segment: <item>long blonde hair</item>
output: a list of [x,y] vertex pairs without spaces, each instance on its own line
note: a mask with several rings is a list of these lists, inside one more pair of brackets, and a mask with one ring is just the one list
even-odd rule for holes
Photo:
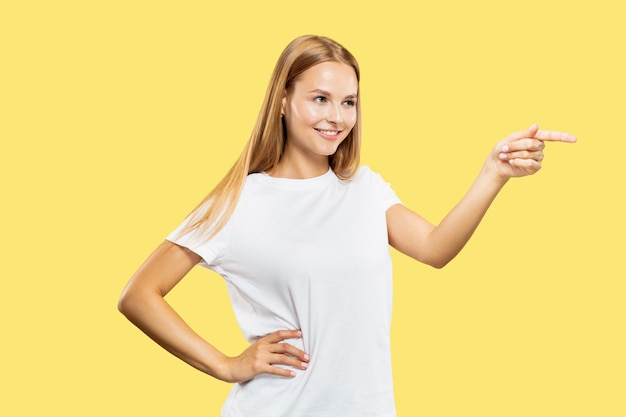
[[[285,141],[285,131],[281,115],[281,104],[286,92],[299,78],[302,73],[317,64],[329,61],[337,61],[352,66],[359,82],[360,73],[357,61],[351,53],[340,44],[326,37],[311,35],[305,35],[295,39],[284,49],[277,62],[270,80],[260,112],[250,138],[241,155],[225,176],[192,212],[185,227],[181,230],[180,234],[199,233],[207,240],[224,227],[234,211],[246,178],[249,174],[268,171],[278,163],[282,155]],[[354,175],[359,164],[361,139],[361,115],[360,100],[356,100],[357,121],[352,130],[333,155],[329,157],[329,165],[337,176],[342,179],[349,179]]]

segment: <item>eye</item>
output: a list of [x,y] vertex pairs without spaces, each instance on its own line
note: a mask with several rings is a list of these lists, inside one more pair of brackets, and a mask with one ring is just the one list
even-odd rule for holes
[[344,101],[344,104],[348,106],[354,106],[356,105],[356,101],[351,99]]
[[326,97],[324,96],[316,96],[314,99],[315,102],[321,102],[319,103],[326,102]]

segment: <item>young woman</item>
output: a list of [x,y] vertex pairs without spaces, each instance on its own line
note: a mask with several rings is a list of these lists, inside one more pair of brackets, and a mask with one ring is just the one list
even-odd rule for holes
[[[436,227],[403,205],[387,183],[366,167],[359,167],[360,137],[359,67],[354,57],[339,44],[325,37],[304,36],[291,41],[278,60],[256,125],[244,152],[226,176],[185,221],[150,256],[130,280],[121,297],[118,307],[129,319],[164,348],[196,368],[216,378],[235,384],[222,410],[222,417],[351,417],[395,417],[389,341],[391,302],[391,268],[389,245],[420,261],[438,268],[447,264],[465,245],[500,189],[510,177],[530,175],[541,169],[544,141],[575,142],[575,137],[564,133],[538,130],[537,126],[510,135],[495,146],[467,194]],[[194,332],[164,300],[164,296],[198,263],[224,276],[238,322],[251,345],[237,357],[227,357]]]

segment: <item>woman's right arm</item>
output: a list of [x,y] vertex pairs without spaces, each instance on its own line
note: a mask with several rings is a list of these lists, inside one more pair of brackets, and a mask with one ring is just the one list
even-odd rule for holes
[[165,349],[190,365],[218,379],[229,382],[240,382],[248,380],[261,373],[267,373],[289,377],[295,374],[290,371],[272,365],[281,364],[303,369],[307,367],[308,357],[304,352],[287,343],[280,343],[285,339],[302,337],[298,330],[283,330],[277,331],[260,339],[237,357],[227,357],[193,331],[165,300],[165,295],[202,259],[192,251],[165,240],[148,258],[132,277],[122,293],[118,305],[119,310],[134,324]]

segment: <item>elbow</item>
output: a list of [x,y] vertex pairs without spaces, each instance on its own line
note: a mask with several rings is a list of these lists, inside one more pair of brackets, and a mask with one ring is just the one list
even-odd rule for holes
[[432,267],[436,269],[441,269],[448,265],[456,256],[459,252],[457,250],[451,251],[444,248],[437,250],[432,250],[428,251],[424,258],[423,262]]
[[435,261],[427,263],[432,267],[436,269],[441,269],[445,267],[449,262],[451,260],[437,260]]
[[449,260],[433,258],[424,258],[420,259],[416,258],[415,259],[424,264],[434,268],[437,269],[441,269],[446,266],[449,262]]
[[127,316],[129,311],[131,308],[130,303],[131,305],[131,301],[126,291],[124,291],[121,295],[118,300],[117,307],[118,311],[124,315]]
[[154,303],[158,299],[162,300],[163,296],[159,292],[152,289],[134,285],[129,285],[124,290],[120,296],[117,305],[118,310],[131,321],[134,322],[146,312]]
[[128,318],[133,315],[133,312],[140,308],[141,298],[134,292],[126,288],[122,293],[118,301],[117,305],[118,311]]
[[451,253],[448,251],[426,245],[416,245],[416,249],[410,250],[402,252],[419,262],[437,269],[442,269],[455,257],[456,253]]
[[440,254],[435,255],[427,258],[422,261],[423,262],[428,265],[436,269],[441,269],[450,263],[449,262],[455,257],[452,257],[444,256]]

